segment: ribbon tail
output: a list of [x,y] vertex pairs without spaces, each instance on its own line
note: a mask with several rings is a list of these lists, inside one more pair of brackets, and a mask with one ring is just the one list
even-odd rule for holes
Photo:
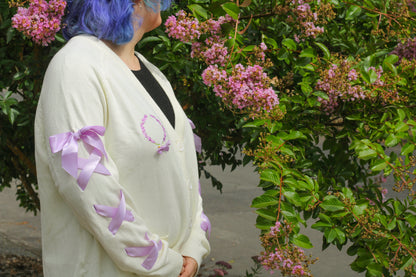
[[[103,164],[99,163],[96,168],[94,172],[104,175],[108,176],[112,174],[110,172]],[[82,158],[78,157],[78,169],[82,169],[88,164],[89,160],[87,159]]]
[[125,248],[125,250],[128,256],[135,257],[143,257],[149,255],[149,254],[153,248],[153,246],[147,246],[145,247],[129,247]]
[[202,231],[203,229],[206,233],[207,231],[207,236],[208,240],[210,238],[211,230],[211,224],[209,219],[203,212],[201,215],[202,220],[201,227]]
[[93,152],[88,160],[88,163],[84,166],[77,180],[78,183],[81,189],[84,191],[92,175],[95,170],[101,159],[101,157],[94,153]]
[[126,214],[126,208],[125,199],[123,194],[121,190],[120,191],[120,202],[115,214],[114,215],[108,227],[108,228],[113,235],[115,235],[120,227],[121,226]]
[[62,150],[61,160],[62,168],[72,176],[77,179],[78,171],[78,144],[74,137],[72,135],[69,139],[68,143],[66,143]]
[[152,242],[154,245],[148,256],[142,264],[143,267],[148,270],[152,269],[157,260],[159,251],[162,247],[162,242],[160,241],[157,243],[153,241]]
[[117,208],[105,206],[103,205],[94,205],[94,207],[97,213],[98,214],[105,217],[112,217],[116,212]]
[[194,139],[195,147],[196,151],[200,154],[202,153],[202,144],[201,139],[198,135],[194,134]]

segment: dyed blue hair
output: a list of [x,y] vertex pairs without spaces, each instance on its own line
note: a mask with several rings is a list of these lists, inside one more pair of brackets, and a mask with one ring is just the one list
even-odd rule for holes
[[[111,41],[117,44],[123,44],[129,42],[133,37],[134,32],[133,23],[133,8],[134,2],[131,0],[67,0],[67,12],[64,21],[63,35],[67,40],[74,36],[81,34],[90,34],[102,39]],[[153,11],[166,10],[170,5],[171,0],[143,0],[146,6],[153,9]]]

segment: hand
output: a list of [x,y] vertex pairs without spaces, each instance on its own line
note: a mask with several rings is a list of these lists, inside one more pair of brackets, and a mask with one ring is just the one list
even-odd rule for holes
[[192,258],[187,256],[183,256],[183,266],[179,277],[192,277],[196,275],[198,269],[198,265],[195,259]]

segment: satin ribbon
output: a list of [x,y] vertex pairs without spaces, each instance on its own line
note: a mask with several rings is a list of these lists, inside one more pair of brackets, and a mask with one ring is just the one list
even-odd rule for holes
[[150,240],[147,233],[146,232],[145,239],[151,243],[151,245],[150,246],[140,247],[129,247],[125,248],[125,250],[128,256],[135,257],[143,257],[147,256],[147,257],[142,264],[143,267],[148,270],[152,269],[157,260],[159,251],[162,249],[163,244],[160,240],[157,242],[154,240]]
[[207,233],[207,237],[208,239],[210,238],[211,230],[211,224],[209,219],[202,211],[201,217],[201,221],[202,221],[200,226],[202,230],[206,232]]
[[[196,152],[198,152],[200,155],[202,152],[202,145],[201,138],[197,135],[194,133],[193,132],[194,138],[194,140]],[[196,127],[189,117],[188,120],[190,124],[192,129],[195,129]]]
[[97,213],[98,214],[102,216],[112,218],[112,219],[108,227],[109,231],[114,235],[116,234],[118,230],[121,226],[123,221],[125,220],[130,222],[134,221],[134,217],[131,211],[127,210],[126,207],[125,198],[123,194],[122,190],[120,190],[120,202],[118,206],[116,207],[112,207],[101,205],[94,205],[94,207]]
[[[101,126],[87,126],[76,132],[68,132],[55,135],[49,137],[49,142],[52,153],[56,153],[62,151],[61,164],[63,169],[72,176],[77,179],[78,184],[82,190],[85,190],[92,173],[95,172],[105,175],[111,175],[109,171],[102,165],[99,166],[100,161],[103,156],[107,157],[103,144],[99,136],[103,136],[105,132],[105,127]],[[83,159],[78,157],[78,141],[81,140],[90,155],[88,159]],[[78,169],[82,170],[78,177]]]
[[[207,237],[208,239],[210,238],[211,230],[211,224],[209,219],[202,211],[201,218],[201,226],[200,224],[201,229],[207,233]],[[199,187],[199,195],[201,195],[201,185],[200,180],[198,181]]]

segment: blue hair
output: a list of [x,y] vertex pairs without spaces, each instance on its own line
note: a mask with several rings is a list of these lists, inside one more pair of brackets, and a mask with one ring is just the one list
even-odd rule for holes
[[[123,44],[129,42],[133,37],[134,33],[133,20],[133,8],[134,2],[131,0],[67,0],[67,13],[64,20],[63,34],[66,40],[80,34],[90,34],[102,39],[111,41],[116,44]],[[144,0],[146,6],[151,7],[154,11],[165,10],[170,6],[170,0]]]

